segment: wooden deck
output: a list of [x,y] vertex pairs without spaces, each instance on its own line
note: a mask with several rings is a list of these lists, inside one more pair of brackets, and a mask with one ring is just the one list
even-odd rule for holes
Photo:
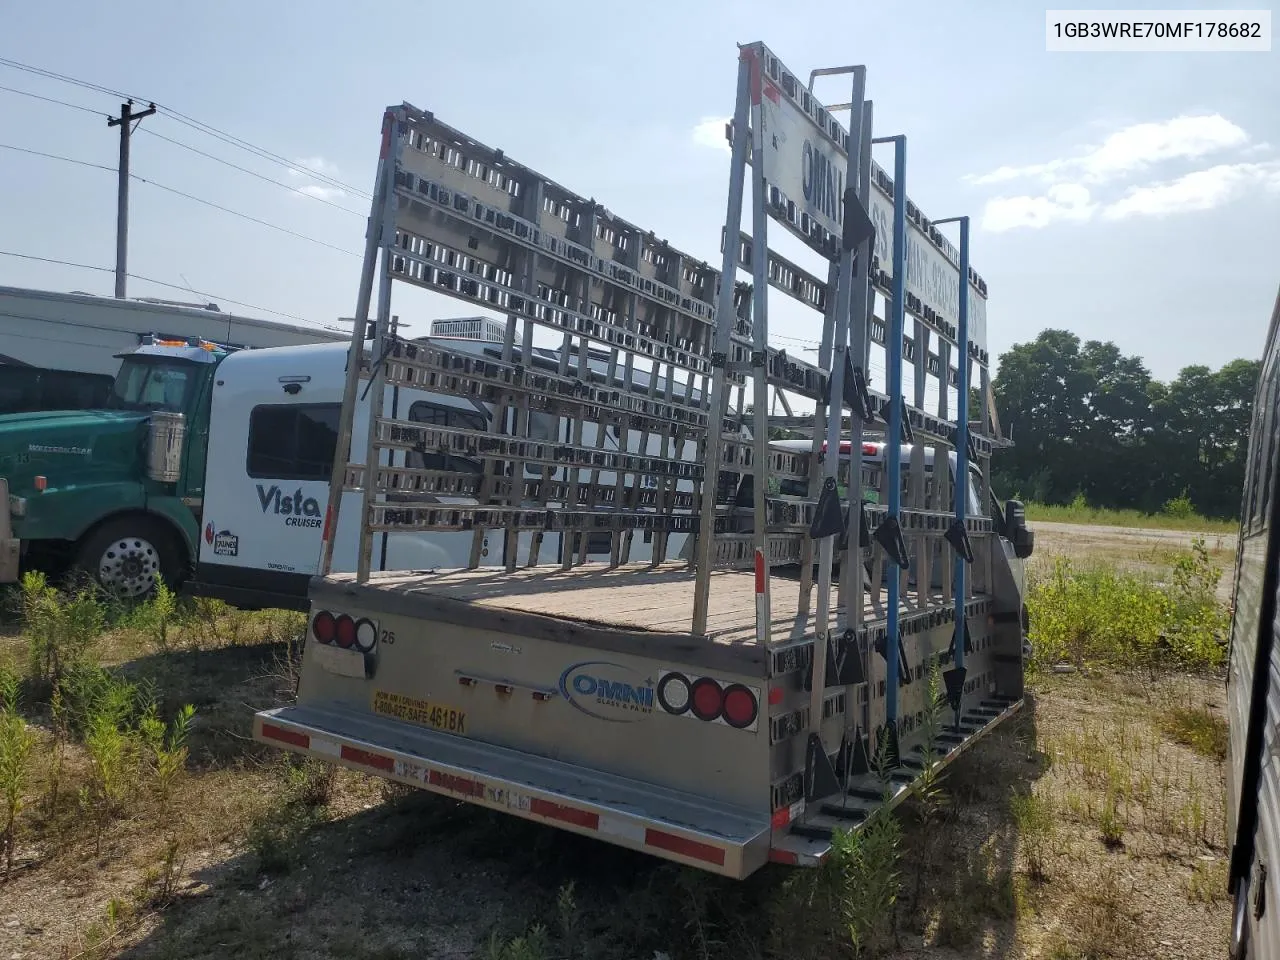
[[[563,572],[558,565],[519,569],[509,574],[503,569],[446,570],[427,573],[398,571],[372,574],[365,587],[415,598],[439,597],[490,610],[554,618],[611,630],[691,638],[695,574],[683,561],[659,565],[633,564],[610,569],[606,564],[588,564]],[[756,645],[754,577],[750,571],[717,571],[712,573],[707,636],[717,644],[729,646]],[[812,621],[813,600],[809,616],[798,618],[799,582],[774,579],[771,594],[771,643],[804,637]],[[327,579],[337,585],[355,585],[355,574],[333,574]]]
[[[610,569],[607,564],[586,564],[565,572],[556,564],[508,572],[499,568],[378,572],[359,585],[351,572],[311,581],[312,604],[333,609],[352,604],[364,605],[381,615],[402,615],[420,621],[650,656],[709,667],[764,669],[770,654],[756,640],[754,578],[750,571],[717,571],[712,574],[707,636],[691,633],[695,574],[683,561],[656,566],[638,563]],[[812,637],[817,588],[812,589],[808,613],[799,615],[799,579],[773,577],[771,583],[771,624],[768,646]],[[900,609],[905,618],[916,614],[948,603],[939,593],[927,598],[904,596]],[[883,591],[863,605],[861,623],[884,622]]]

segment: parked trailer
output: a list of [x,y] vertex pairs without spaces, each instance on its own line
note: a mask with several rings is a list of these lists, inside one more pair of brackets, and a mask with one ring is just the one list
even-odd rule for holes
[[227,314],[211,304],[206,308],[145,299],[124,299],[0,286],[0,363],[24,365],[114,377],[118,365],[117,354],[138,346],[150,334],[176,340],[198,339],[240,347],[270,347],[322,342],[347,342],[351,333],[334,327],[307,326]]
[[[1023,691],[1021,565],[1031,548],[1019,503],[988,517],[948,480],[979,464],[982,506],[990,502],[991,410],[969,427],[969,382],[988,398],[984,280],[969,268],[967,218],[958,251],[905,196],[905,139],[899,137],[893,180],[871,162],[872,125],[863,67],[814,72],[809,90],[760,43],[741,47],[722,267],[720,271],[407,103],[387,108],[356,317],[360,327],[376,302],[374,338],[348,377],[320,569],[314,580],[297,703],[255,715],[257,740],[730,877],[743,878],[770,861],[814,866],[828,855],[834,830],[857,829],[880,805],[900,802],[929,762],[948,763],[1021,707]],[[542,444],[491,429],[434,427],[374,416],[364,426],[364,467],[349,466],[363,368],[373,411],[385,391],[411,384],[516,410],[518,422],[541,410],[568,420],[568,438]],[[508,314],[500,358],[481,362],[439,345],[427,351],[390,334],[391,298],[400,281]],[[472,536],[470,562],[455,569],[376,572],[373,547],[380,532],[433,529]],[[768,343],[770,286],[824,317],[817,364],[795,360]],[[409,467],[388,458],[407,447],[481,459],[484,475],[472,507],[425,502],[460,474]],[[609,563],[569,553],[552,563],[539,551],[538,530],[608,533]],[[822,456],[825,449],[884,442],[877,497],[865,496],[861,469],[838,488],[838,456]],[[616,456],[583,439],[589,422],[661,441],[658,455]],[[333,573],[331,561],[350,502],[343,491],[358,492],[360,553],[354,574]],[[811,93],[816,74],[852,76],[848,132]],[[505,481],[530,467],[567,476],[569,491],[523,503]],[[770,223],[793,233],[825,263],[825,279],[768,249]],[[551,329],[567,346],[554,373],[532,369],[534,328]],[[813,416],[769,418],[770,390],[814,403]],[[770,448],[770,426],[810,427],[808,451]],[[867,377],[872,342],[887,347],[888,391],[873,391]],[[500,570],[480,568],[480,543],[500,536],[510,545]],[[608,351],[609,388],[584,376],[590,345]],[[623,562],[635,536],[653,539],[649,563]],[[925,447],[956,465],[928,485]],[[903,356],[916,365],[913,403],[902,395]],[[695,535],[688,560],[670,559],[675,535]],[[747,183],[754,213],[750,237],[740,229]],[[939,381],[936,406],[925,410],[927,377]],[[654,371],[647,391],[633,384],[638,369]],[[756,494],[739,503],[736,493],[748,477]],[[799,565],[799,578],[775,576],[775,567]],[[801,496],[782,493],[781,480],[799,481]],[[674,496],[679,483],[691,482],[693,499]],[[692,439],[697,458],[679,454]]]
[[1232,843],[1228,881],[1234,904],[1231,937],[1231,960],[1280,957],[1280,906],[1269,907],[1275,901],[1274,882],[1267,875],[1280,861],[1280,774],[1274,761],[1280,742],[1280,643],[1280,500],[1276,493],[1275,478],[1280,465],[1280,302],[1278,292],[1270,322],[1253,409],[1234,579],[1227,693],[1228,744],[1227,785],[1228,835]]

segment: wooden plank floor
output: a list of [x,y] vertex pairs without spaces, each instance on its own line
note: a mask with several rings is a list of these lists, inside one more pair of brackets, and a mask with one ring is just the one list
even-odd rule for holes
[[[455,569],[425,572],[393,571],[372,573],[365,587],[413,596],[445,597],[487,608],[559,618],[614,629],[687,637],[691,635],[695,574],[684,561],[672,561],[655,567],[642,562],[618,567],[589,563],[564,572],[558,564],[506,571],[500,568]],[[716,643],[731,646],[756,645],[754,575],[749,571],[720,570],[712,572],[707,635]],[[775,577],[771,581],[771,644],[811,637],[817,590],[813,587],[807,616],[799,616],[800,585],[798,579]],[[861,618],[864,623],[884,617],[883,590],[875,603],[865,602]],[[327,578],[338,584],[356,582],[354,573],[341,573]],[[904,596],[901,608],[905,615],[912,612],[917,600]],[[932,595],[929,606],[948,604],[940,594]],[[833,609],[833,622],[840,612]]]
[[[559,565],[524,568],[508,573],[501,569],[445,570],[426,573],[396,571],[373,573],[366,586],[410,595],[435,594],[485,607],[550,616],[622,629],[689,635],[692,624],[695,573],[682,561],[660,565],[633,564],[610,569],[607,564],[588,564],[563,572]],[[750,571],[717,571],[712,574],[707,634],[719,644],[756,644],[754,578]],[[798,621],[799,582],[774,579],[772,591],[772,642],[803,637],[813,615]],[[332,574],[329,580],[354,583],[354,574]]]

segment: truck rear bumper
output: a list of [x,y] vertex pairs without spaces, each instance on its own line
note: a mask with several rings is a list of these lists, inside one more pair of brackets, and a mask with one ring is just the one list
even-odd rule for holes
[[771,819],[698,797],[534,755],[405,724],[336,705],[297,705],[259,712],[254,716],[253,735],[256,740],[479,805],[733,878],[742,879],[770,860]]

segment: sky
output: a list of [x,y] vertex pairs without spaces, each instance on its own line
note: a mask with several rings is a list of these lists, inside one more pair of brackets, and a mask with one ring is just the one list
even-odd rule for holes
[[[1280,53],[1046,53],[1044,8],[1017,2],[908,2],[880,8],[804,0],[769,5],[753,0],[611,4],[550,0],[537,4],[378,4],[316,0],[302,4],[68,0],[58,5],[5,3],[0,56],[157,103],[205,126],[198,128],[164,113],[146,118],[133,138],[131,191],[129,271],[173,287],[131,279],[128,294],[217,302],[238,313],[330,324],[353,313],[383,108],[406,100],[700,258],[716,263],[729,179],[722,129],[733,108],[738,44],[762,40],[799,76],[816,67],[864,63],[879,135],[908,136],[908,193],[929,218],[971,215],[973,265],[989,283],[988,344],[992,357],[1048,328],[1062,328],[1142,357],[1156,377],[1170,380],[1182,367],[1260,355],[1280,272]],[[114,265],[118,133],[105,124],[120,98],[0,65],[0,85],[89,109],[75,109],[0,89],[0,250],[106,268]],[[0,255],[0,284],[111,295],[113,274]],[[392,307],[420,336],[434,317],[475,315],[472,306],[412,290],[397,294]],[[771,302],[771,331],[797,347],[820,337],[820,317]],[[814,92],[828,103],[848,98],[841,80],[819,80]],[[208,134],[208,126],[279,157],[280,163]],[[19,152],[14,147],[101,165],[101,169]],[[887,146],[875,158],[892,170]],[[784,240],[778,250],[803,261]]]

